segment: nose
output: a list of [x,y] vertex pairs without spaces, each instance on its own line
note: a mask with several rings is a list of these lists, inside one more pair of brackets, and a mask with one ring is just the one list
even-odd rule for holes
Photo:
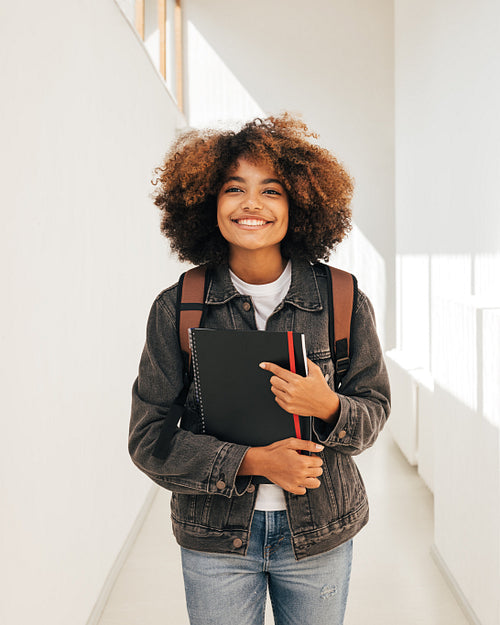
[[259,210],[262,208],[261,195],[257,192],[250,192],[245,194],[244,198],[243,209],[246,210]]

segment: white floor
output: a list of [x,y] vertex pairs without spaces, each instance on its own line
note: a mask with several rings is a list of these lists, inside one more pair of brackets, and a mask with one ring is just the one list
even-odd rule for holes
[[[415,468],[410,467],[387,432],[383,432],[374,447],[356,458],[366,484],[371,505],[371,520],[355,539],[353,570],[345,625],[467,625],[467,621],[430,554],[433,537],[433,510],[432,495],[419,477]],[[169,510],[169,493],[159,489],[147,519],[113,589],[98,625],[188,625],[178,550],[170,529]],[[273,624],[272,614],[267,610],[266,625]]]

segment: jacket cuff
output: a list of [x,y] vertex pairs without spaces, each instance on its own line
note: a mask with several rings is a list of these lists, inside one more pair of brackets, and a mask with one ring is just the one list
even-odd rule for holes
[[227,497],[243,495],[252,483],[252,476],[238,476],[237,474],[244,457],[250,447],[246,446],[229,443],[224,443],[220,449],[213,464],[208,486],[208,493],[222,495]]
[[313,430],[319,442],[326,446],[340,446],[353,447],[353,434],[349,418],[351,411],[351,399],[344,395],[338,394],[340,402],[340,411],[338,416],[336,422],[331,424],[317,418],[313,418]]

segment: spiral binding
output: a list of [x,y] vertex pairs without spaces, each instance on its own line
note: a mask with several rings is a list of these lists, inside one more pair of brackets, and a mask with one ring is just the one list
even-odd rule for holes
[[188,335],[189,333],[189,341],[192,358],[192,364],[193,374],[195,386],[195,397],[197,402],[200,409],[201,420],[202,424],[202,433],[205,434],[206,432],[205,418],[202,399],[200,383],[199,376],[199,371],[197,355],[196,348],[195,350],[194,328],[189,328]]

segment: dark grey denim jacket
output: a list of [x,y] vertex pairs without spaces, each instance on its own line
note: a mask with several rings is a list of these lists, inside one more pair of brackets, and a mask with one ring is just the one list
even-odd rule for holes
[[[179,544],[193,550],[224,553],[246,553],[257,490],[250,477],[236,476],[248,447],[225,442],[201,433],[201,424],[192,387],[188,395],[185,414],[172,440],[166,460],[156,459],[152,454],[164,418],[182,386],[182,361],[176,327],[176,284],[160,293],[154,302],[148,320],[146,342],[133,388],[129,441],[129,449],[133,462],[156,483],[172,491],[171,514],[174,533]],[[390,412],[390,393],[388,377],[375,327],[373,309],[367,297],[359,290],[351,327],[351,364],[340,389],[340,417],[333,427],[313,418],[315,436],[325,447],[321,454],[324,461],[320,488],[308,490],[305,495],[285,494],[294,551],[297,559],[327,551],[352,538],[368,521],[368,503],[362,479],[352,457],[373,444]],[[305,333],[308,357],[319,365],[333,389],[333,366],[330,354],[328,329],[327,284],[320,267],[295,259],[292,264],[292,280],[288,294],[268,320],[267,329],[271,331],[293,330]],[[256,330],[253,307],[243,306],[252,299],[237,293],[231,281],[227,266],[220,266],[212,276],[205,299],[208,306],[204,326],[214,328]]]

